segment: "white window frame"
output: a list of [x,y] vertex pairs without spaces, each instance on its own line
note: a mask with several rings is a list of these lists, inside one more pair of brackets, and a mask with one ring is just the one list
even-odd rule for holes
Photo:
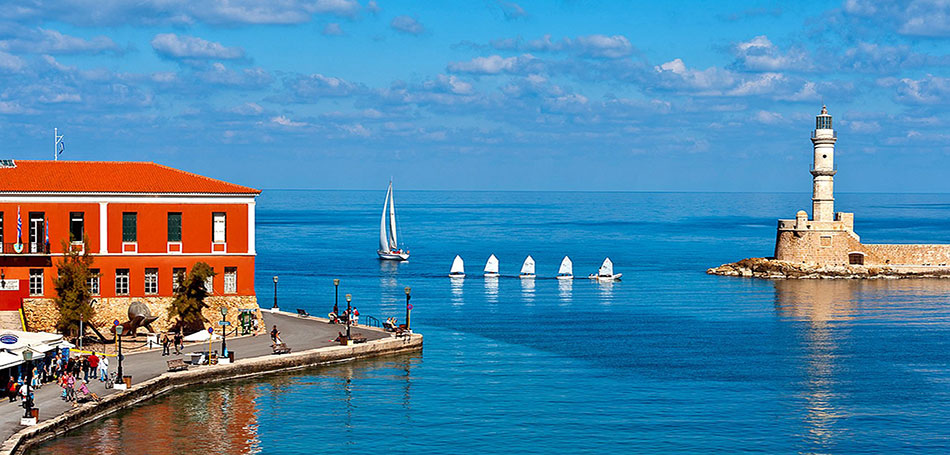
[[[222,244],[227,242],[227,214],[224,212],[212,212],[212,243],[217,243]],[[220,219],[221,230],[218,229],[219,221]]]
[[223,292],[226,294],[237,294],[237,267],[225,267],[224,278],[224,288]]
[[88,284],[90,291],[91,295],[100,295],[100,274],[99,269],[90,269],[91,276],[89,277]]
[[[205,283],[205,288],[209,295],[214,293],[213,284],[214,286],[214,277],[215,276],[211,275],[206,278]],[[212,271],[213,273],[213,268]]]
[[43,269],[30,269],[29,274],[29,294],[32,296],[40,296],[44,295],[44,273]]
[[[115,295],[120,296],[126,296],[130,294],[130,269],[116,269],[115,276]],[[121,285],[124,285],[124,292],[121,292]]]
[[159,286],[159,273],[158,268],[146,268],[144,276],[144,294],[150,295],[154,295],[158,294]]
[[173,292],[177,292],[182,283],[179,279],[179,275],[178,271],[184,271],[180,275],[183,281],[187,275],[187,268],[183,267],[177,267],[172,269],[172,278]]

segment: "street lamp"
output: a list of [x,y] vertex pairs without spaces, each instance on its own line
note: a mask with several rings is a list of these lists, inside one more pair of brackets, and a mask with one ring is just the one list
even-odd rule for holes
[[227,323],[226,317],[228,310],[227,306],[222,306],[220,310],[222,317],[221,325],[222,327],[222,347],[221,349],[223,358],[228,356],[226,343],[226,339]]
[[32,418],[32,411],[34,402],[30,392],[30,385],[32,381],[32,357],[33,353],[31,349],[28,347],[22,352],[23,358],[27,365],[27,379],[25,384],[26,388],[26,394],[23,405],[25,409],[24,418]]
[[117,372],[117,377],[119,381],[123,381],[124,379],[122,364],[123,357],[122,352],[122,345],[121,341],[124,330],[120,325],[119,321],[116,319],[114,322],[115,329],[115,333],[117,340],[117,357],[118,361]]
[[406,330],[408,331],[410,328],[410,315],[412,307],[410,303],[411,293],[411,289],[408,285],[404,288],[406,296]]
[[[334,312],[338,312],[338,291],[339,287],[340,279],[334,279],[333,281],[335,288],[335,297]],[[335,316],[339,317],[339,314]]]
[[273,278],[274,288],[274,302],[272,310],[275,311],[279,311],[278,303],[277,298],[277,292],[278,276],[274,276]]
[[346,320],[347,328],[347,332],[346,334],[347,340],[350,340],[350,331],[351,319],[352,319],[350,311],[351,309],[351,302],[352,298],[351,294],[345,294],[345,298],[347,302],[347,316]]

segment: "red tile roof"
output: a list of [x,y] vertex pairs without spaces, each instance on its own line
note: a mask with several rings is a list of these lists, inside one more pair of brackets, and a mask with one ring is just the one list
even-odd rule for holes
[[151,162],[64,161],[15,160],[15,167],[0,166],[0,192],[31,193],[180,193],[219,194],[259,194],[260,190],[230,183],[183,171]]

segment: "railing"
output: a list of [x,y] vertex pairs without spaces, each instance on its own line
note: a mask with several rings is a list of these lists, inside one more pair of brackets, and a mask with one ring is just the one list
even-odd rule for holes
[[[363,316],[360,316],[362,325],[371,327],[382,328],[381,324],[379,320],[372,316],[367,315]],[[365,317],[365,322],[362,321]]]
[[[813,130],[811,133],[811,138],[814,139],[822,138],[826,138],[828,136],[820,136],[822,137],[817,136],[816,131],[817,130]],[[832,136],[830,137],[836,138],[837,136],[837,131],[835,130],[832,131]]]
[[0,248],[0,254],[9,255],[50,255],[50,244],[35,244],[31,245],[30,243],[19,244],[13,243],[2,243],[2,248]]

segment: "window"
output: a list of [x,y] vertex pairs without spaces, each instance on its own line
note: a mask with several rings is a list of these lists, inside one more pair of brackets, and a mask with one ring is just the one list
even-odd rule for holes
[[181,232],[182,212],[169,212],[167,215],[167,242],[181,242],[182,237]]
[[90,277],[88,281],[89,290],[92,295],[100,295],[100,280],[99,269],[90,269]]
[[821,236],[820,239],[820,247],[831,247],[832,245],[832,237],[830,236]]
[[233,294],[237,292],[237,267],[225,267],[224,278],[224,293],[229,294]]
[[122,242],[137,242],[137,212],[124,212],[122,219]]
[[4,251],[3,250],[3,212],[0,212],[0,252]]
[[84,226],[84,212],[70,212],[70,222],[69,227],[70,231],[70,241],[75,242],[83,242]]
[[[214,275],[209,275],[206,279],[205,284],[205,288],[208,293],[209,294],[213,294]],[[213,273],[213,268],[212,271]]]
[[44,274],[43,269],[30,269],[29,276],[29,291],[30,295],[35,296],[39,296],[43,295],[44,291]]
[[862,253],[850,253],[848,254],[849,260],[849,264],[854,265],[864,265],[864,254]]
[[213,215],[213,243],[226,243],[226,213],[215,212]]
[[173,273],[173,290],[177,291],[180,287],[187,273],[186,268],[173,268],[172,275]]
[[144,294],[158,294],[158,268],[145,268],[144,289]]
[[115,295],[129,295],[129,269],[116,269],[115,280]]
[[39,253],[46,252],[45,229],[45,212],[29,212],[29,223],[28,230],[30,253]]

